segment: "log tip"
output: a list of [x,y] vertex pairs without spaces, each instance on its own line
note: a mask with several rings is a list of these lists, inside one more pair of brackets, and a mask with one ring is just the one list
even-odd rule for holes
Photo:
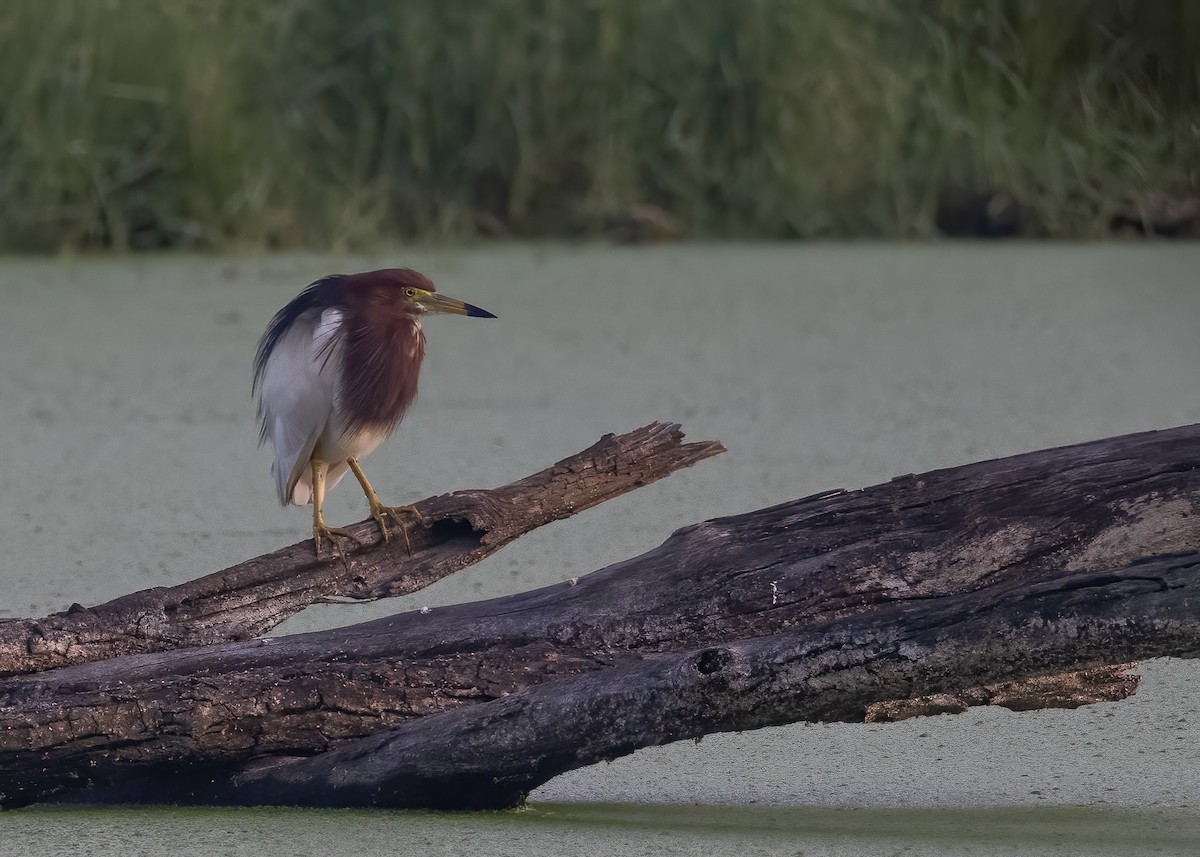
[[675,448],[686,453],[689,460],[697,461],[728,451],[720,441],[699,441],[688,443],[683,442],[686,436],[681,424],[676,422],[656,421],[619,437],[626,443],[636,443],[656,442],[661,445]]
[[701,441],[684,445],[684,449],[691,451],[697,460],[712,457],[729,451],[720,441]]
[[621,434],[606,433],[589,449],[555,463],[556,468],[572,468],[582,461],[615,458],[621,460],[647,459],[652,456],[667,455],[673,460],[680,462],[677,466],[685,466],[726,451],[724,445],[716,441],[705,441],[684,443],[685,433],[678,422],[657,421]]

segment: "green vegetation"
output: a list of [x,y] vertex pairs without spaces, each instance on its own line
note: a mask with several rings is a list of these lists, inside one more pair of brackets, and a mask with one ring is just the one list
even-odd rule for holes
[[461,239],[483,231],[524,236],[594,234],[614,214],[646,201],[673,213],[690,235],[748,237],[924,236],[932,233],[937,194],[948,187],[1005,190],[1032,207],[1046,232],[1059,236],[1098,235],[1115,205],[1149,189],[1193,196],[1200,187],[1200,4],[1192,0],[336,0],[4,0],[0,19],[0,247],[41,250],[100,246],[351,247],[404,237]]

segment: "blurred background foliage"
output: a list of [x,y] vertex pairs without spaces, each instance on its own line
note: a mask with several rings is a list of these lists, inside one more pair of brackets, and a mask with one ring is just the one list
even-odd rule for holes
[[342,249],[401,239],[462,239],[476,235],[565,236],[603,233],[631,211],[656,211],[689,237],[919,237],[935,233],[939,201],[948,192],[1009,194],[1035,215],[1037,233],[1063,237],[1100,235],[1127,201],[1150,191],[1195,197],[1200,184],[1200,2],[1192,0],[317,0],[5,0],[0,6],[0,237],[4,249],[312,247]]

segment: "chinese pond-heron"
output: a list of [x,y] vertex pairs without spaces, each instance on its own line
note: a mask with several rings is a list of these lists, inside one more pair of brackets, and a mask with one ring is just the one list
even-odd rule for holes
[[322,509],[324,495],[349,471],[357,477],[384,538],[388,539],[387,518],[392,517],[403,531],[402,513],[417,513],[414,506],[383,506],[358,463],[394,431],[415,398],[426,343],[420,317],[431,312],[491,318],[496,316],[473,305],[437,293],[431,281],[413,269],[397,268],[347,275],[330,275],[316,281],[274,315],[259,343],[254,363],[254,390],[261,427],[260,442],[271,441],[275,452],[272,470],[280,503],[313,504],[313,537],[318,555],[323,535],[337,547],[335,535],[355,540],[345,529],[326,526]]

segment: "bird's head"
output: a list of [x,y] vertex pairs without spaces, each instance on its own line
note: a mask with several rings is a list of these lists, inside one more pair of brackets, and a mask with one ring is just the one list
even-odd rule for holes
[[435,313],[453,314],[485,318],[496,318],[494,314],[466,302],[438,293],[433,283],[421,273],[407,268],[394,268],[359,274],[354,277],[367,279],[374,290],[386,296],[389,301],[395,301],[397,308],[407,315],[417,316]]

